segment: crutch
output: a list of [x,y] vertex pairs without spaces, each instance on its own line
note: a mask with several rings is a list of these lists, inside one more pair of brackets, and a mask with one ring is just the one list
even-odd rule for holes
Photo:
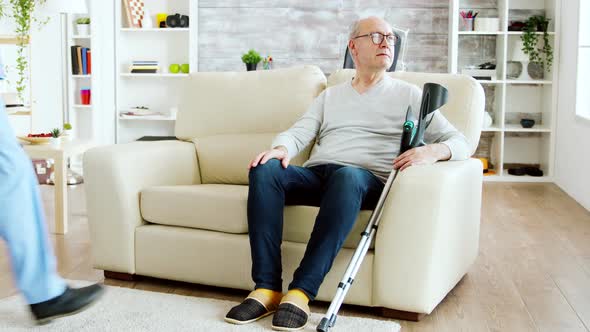
[[[372,213],[366,228],[361,234],[361,240],[351,259],[343,277],[338,285],[337,291],[325,315],[317,326],[317,331],[326,332],[335,325],[337,314],[349,289],[352,284],[373,239],[381,217],[383,204],[398,173],[399,169],[391,172],[376,206]],[[422,98],[420,112],[417,125],[414,124],[414,118],[409,105],[406,115],[406,120],[403,126],[399,155],[412,148],[425,145],[423,140],[424,132],[432,120],[432,117],[426,124],[426,117],[444,105],[447,101],[448,97],[448,93],[447,89],[440,85],[435,83],[426,83],[423,88]]]

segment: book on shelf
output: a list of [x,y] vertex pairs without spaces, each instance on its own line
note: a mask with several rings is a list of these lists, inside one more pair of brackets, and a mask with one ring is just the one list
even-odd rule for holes
[[132,73],[157,73],[159,69],[158,61],[133,61],[129,71]]
[[75,46],[71,46],[71,51],[72,75],[87,75],[91,74],[91,49],[77,45],[73,45]]
[[167,115],[160,112],[149,111],[145,110],[140,110],[136,111],[130,110],[132,111],[124,111],[120,112],[120,116],[124,118],[127,117],[144,117],[148,116],[152,117],[163,116]]
[[91,68],[92,68],[91,63],[91,49],[87,49],[87,74],[90,75],[92,73]]

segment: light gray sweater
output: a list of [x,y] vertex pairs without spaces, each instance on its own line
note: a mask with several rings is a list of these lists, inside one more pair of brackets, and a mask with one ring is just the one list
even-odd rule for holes
[[[316,140],[309,159],[302,165],[306,167],[330,163],[366,168],[385,183],[392,169],[394,159],[399,153],[403,123],[405,122],[407,107],[411,105],[413,113],[418,117],[422,95],[421,89],[414,85],[385,75],[378,83],[360,95],[352,86],[351,81],[325,89],[312,103],[306,113],[298,119],[292,127],[276,136],[272,143],[271,148],[282,145],[286,147],[291,159]],[[448,146],[451,152],[451,160],[464,160],[470,158],[470,149],[466,138],[437,110],[432,114],[433,120],[425,132],[424,139],[427,144],[442,143]]]

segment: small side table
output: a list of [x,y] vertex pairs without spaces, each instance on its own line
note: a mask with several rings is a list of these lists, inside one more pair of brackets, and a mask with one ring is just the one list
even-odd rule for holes
[[55,234],[66,234],[68,230],[68,219],[69,215],[67,193],[67,160],[71,157],[83,153],[95,145],[89,141],[63,141],[60,146],[56,147],[49,144],[45,145],[35,145],[23,143],[23,148],[30,158],[49,159],[54,159],[55,195],[55,212],[54,223],[50,227],[50,231]]

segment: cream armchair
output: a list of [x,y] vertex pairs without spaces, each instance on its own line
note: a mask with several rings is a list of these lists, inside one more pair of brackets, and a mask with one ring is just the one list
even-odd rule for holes
[[[295,68],[243,73],[196,73],[187,80],[175,131],[180,141],[139,142],[96,148],[85,153],[84,162],[88,214],[95,267],[104,270],[107,277],[126,278],[141,275],[217,286],[251,290],[253,286],[246,214],[248,172],[247,163],[257,152],[268,148],[274,135],[290,127],[322,90],[352,77],[354,70],[341,70],[331,75],[328,81],[316,66],[304,66]],[[449,161],[426,166],[414,166],[401,173],[391,189],[385,205],[379,230],[344,303],[380,308],[383,315],[415,320],[431,312],[464,275],[477,256],[481,205],[482,165],[477,159]],[[469,139],[473,152],[478,144],[484,107],[484,94],[480,84],[464,75],[412,73],[390,73],[395,77],[422,86],[424,82],[439,82],[449,89],[449,102],[440,110]],[[285,211],[282,252],[285,289],[303,254],[318,208],[307,206],[286,206]],[[371,211],[361,211],[355,225],[318,293],[317,300],[330,301],[367,223]],[[300,166],[309,156],[310,146],[291,161]]]

